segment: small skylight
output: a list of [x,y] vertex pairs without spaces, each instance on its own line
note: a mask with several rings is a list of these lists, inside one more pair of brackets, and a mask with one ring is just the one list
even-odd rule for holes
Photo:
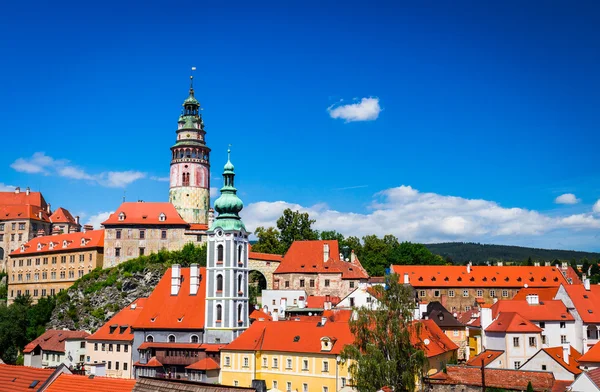
[[39,383],[39,380],[33,380],[31,384],[30,384],[28,388],[32,389],[36,387]]
[[293,341],[296,342],[298,342],[300,340],[300,336],[296,335],[298,336],[295,336]]
[[593,310],[592,309],[588,309],[588,313],[591,313],[589,314],[593,313]]

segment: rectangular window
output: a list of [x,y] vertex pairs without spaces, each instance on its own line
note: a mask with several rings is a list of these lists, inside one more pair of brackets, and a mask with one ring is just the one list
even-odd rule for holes
[[69,278],[74,278],[74,271],[70,270],[69,273]]
[[112,366],[112,362],[110,361],[108,361],[108,364],[107,369],[110,370],[111,370]]
[[290,283],[287,279],[284,284],[285,288],[289,288],[290,287]]
[[315,286],[315,281],[314,279],[310,279],[309,283],[309,287],[314,288]]
[[324,284],[325,287],[330,287],[330,281],[329,279],[325,279]]
[[81,349],[85,349],[85,342],[83,341],[81,342],[80,343],[80,347]]
[[248,357],[244,357],[243,360],[243,366],[244,368],[248,368],[249,366],[249,359]]
[[273,368],[278,368],[278,358],[273,358],[272,365]]
[[25,230],[25,223],[19,223],[19,230]]
[[342,388],[346,387],[347,383],[346,379],[347,378],[343,377],[341,379],[341,384]]
[[328,392],[328,387],[324,386],[322,388],[322,392]]
[[34,289],[33,294],[34,297],[38,297],[38,289]]
[[546,371],[547,370],[547,366],[546,365],[542,365],[541,367],[542,371]]
[[307,392],[309,391],[308,386],[308,384],[307,383],[303,383],[303,392]]
[[292,369],[292,359],[289,359],[289,357],[286,361],[286,369]]
[[531,347],[535,347],[537,346],[536,339],[535,337],[529,337],[529,346]]
[[299,283],[301,288],[305,287],[305,281],[304,279],[300,279]]
[[561,344],[563,344],[567,343],[567,336],[565,335],[561,335]]
[[235,387],[239,386],[239,381],[238,380],[234,380],[233,382]]
[[19,233],[18,236],[18,241],[22,241],[22,233]]
[[[448,290],[448,297],[452,297],[451,298],[455,296],[455,291],[453,290]],[[437,296],[439,296],[438,294]]]
[[353,297],[349,298],[350,302],[350,307],[354,307],[355,305],[355,298],[351,298]]
[[273,385],[273,389],[277,389],[278,385],[278,382],[275,380],[274,379],[272,383]]
[[166,230],[162,230],[161,233],[161,239],[167,239],[167,232]]
[[121,345],[120,344],[116,344],[116,352],[120,352]]
[[324,360],[322,364],[322,372],[329,372],[329,362],[326,360]]
[[306,359],[303,360],[303,365],[302,370],[303,370],[307,371],[308,369],[309,363],[310,362]]
[[539,327],[543,329],[544,327],[545,329],[545,321],[544,323],[543,321],[539,323]]
[[115,363],[115,370],[119,370],[119,363],[117,360]]
[[56,292],[55,293],[55,289],[50,289],[50,295],[53,296],[54,296]]
[[546,336],[547,335],[541,335],[542,343],[543,344],[545,345],[547,343]]
[[[434,290],[434,297],[440,297],[440,290]],[[449,295],[450,297],[450,292],[452,292],[452,297],[454,296],[454,292],[453,290],[449,290]]]
[[354,281],[350,281],[349,284],[349,286],[351,289],[355,287],[355,283]]
[[5,229],[5,224],[3,223],[1,224],[0,225],[0,231],[4,231]]
[[506,298],[507,296],[508,298],[508,290],[502,290],[502,297]]
[[263,367],[267,367],[268,365],[268,361],[267,357],[263,357],[262,360],[262,365]]
[[513,340],[513,346],[515,347],[519,347],[519,337],[514,337]]
[[229,356],[226,356],[225,359],[225,366],[228,367],[230,366],[231,362],[231,360]]
[[54,280],[56,279],[56,272],[51,272],[51,279]]
[[122,236],[121,230],[116,230],[116,239],[121,239],[121,234]]
[[74,263],[75,261],[75,257],[74,255],[70,255],[69,258],[70,263]]
[[419,297],[426,297],[426,291],[424,290],[420,290],[419,293]]
[[145,248],[141,247],[139,249],[139,256],[143,256],[145,253]]
[[463,297],[468,297],[469,295],[469,291],[467,290],[463,290]]
[[84,262],[85,260],[85,256],[84,254],[80,254],[79,257],[79,262]]
[[48,257],[44,257],[43,260],[43,264],[46,265],[48,264]]
[[128,350],[128,345],[124,344],[123,346],[124,350],[124,352],[126,352],[127,354]]
[[51,260],[52,260],[52,264],[56,264],[57,262],[57,257],[55,256],[53,256]]
[[78,276],[79,278],[83,277],[84,273],[84,272],[83,270],[79,270],[78,272]]
[[15,234],[11,234],[11,241],[14,241],[15,239]]
[[490,297],[496,297],[496,295],[495,290],[490,290],[489,293]]
[[121,256],[120,255],[121,248],[115,248],[115,256],[117,257]]
[[515,361],[514,363],[514,367],[515,369],[519,369],[521,364],[520,361]]
[[459,335],[459,330],[453,330],[453,336],[458,337]]
[[61,263],[64,263],[62,264],[66,263],[66,256],[61,256]]
[[129,363],[125,362],[123,364],[123,370],[126,371],[128,370],[128,364]]
[[36,258],[35,261],[35,265],[38,265],[39,267],[40,263],[40,258]]
[[79,360],[79,362],[84,362],[85,360],[85,355],[80,355]]
[[47,293],[47,289],[42,289],[42,297],[46,297]]
[[483,297],[483,291],[484,290],[478,289],[476,293],[477,297]]
[[560,328],[566,328],[566,322],[562,321],[560,323]]
[[139,233],[139,238],[141,239],[145,239],[145,230],[140,230]]
[[291,382],[287,382],[286,385],[286,390],[287,392],[291,392],[292,388],[292,384]]
[[101,351],[106,351],[106,347],[105,343],[102,343],[101,347]]

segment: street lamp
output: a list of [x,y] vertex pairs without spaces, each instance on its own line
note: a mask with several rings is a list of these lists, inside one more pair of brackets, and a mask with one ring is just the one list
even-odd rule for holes
[[341,361],[342,360],[340,356],[338,356],[340,355],[336,356],[336,392],[339,391],[338,384],[339,377],[338,376],[338,368]]

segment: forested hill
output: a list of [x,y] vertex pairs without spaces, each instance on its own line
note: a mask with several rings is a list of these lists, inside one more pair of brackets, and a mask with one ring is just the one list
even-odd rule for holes
[[482,263],[488,261],[525,261],[530,258],[535,261],[546,261],[563,260],[568,261],[575,260],[579,261],[585,258],[589,260],[600,260],[600,253],[560,250],[554,250],[502,245],[490,245],[474,243],[451,242],[445,243],[424,244],[432,253],[437,254],[448,260],[458,264],[465,263],[469,261],[476,263]]

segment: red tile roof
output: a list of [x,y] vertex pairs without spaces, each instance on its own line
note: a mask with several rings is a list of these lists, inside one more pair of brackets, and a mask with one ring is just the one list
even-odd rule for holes
[[[337,240],[319,240],[315,241],[294,241],[289,249],[283,258],[284,259],[273,274],[290,273],[327,274],[341,274],[343,279],[369,279],[368,275],[358,260],[354,262],[347,262],[339,259],[339,249]],[[329,247],[329,259],[325,262],[323,250],[326,243]]]
[[139,361],[133,364],[135,365],[132,366],[141,367],[163,367],[163,364],[159,362],[156,358],[157,357],[151,357],[151,359],[145,364],[141,364]]
[[586,374],[591,381],[599,388],[600,388],[600,368],[597,368],[586,372]]
[[334,306],[340,302],[342,300],[337,296],[319,296],[309,295],[306,299],[306,307],[309,308],[323,309],[328,297],[333,306]]
[[115,315],[93,334],[87,337],[87,340],[118,341],[132,341],[134,337],[131,326],[140,314],[147,299],[145,298],[138,298],[129,305],[124,308]]
[[[37,392],[43,384],[51,377],[55,370],[56,369],[46,369],[0,364],[0,385],[3,392]],[[34,381],[38,381],[35,387],[29,389],[29,387]]]
[[559,347],[553,347],[541,349],[546,353],[563,367],[567,370],[575,375],[581,374],[582,370],[578,368],[581,356],[581,354],[571,346],[569,356],[569,361],[568,365],[564,360],[563,355],[563,349],[560,345]]
[[56,378],[45,391],[48,392],[63,392],[67,391],[72,392],[131,392],[135,386],[136,380],[132,379],[128,379],[101,377],[91,377],[79,375],[67,374],[63,373]]
[[[105,226],[132,225],[179,225],[186,226],[188,225],[181,217],[173,205],[168,202],[123,202],[115,212],[111,214],[107,220],[101,224]],[[165,214],[165,220],[160,222],[159,218],[162,212]],[[118,219],[121,213],[125,213],[123,221]]]
[[214,353],[219,352],[221,348],[225,346],[224,344],[212,344],[204,343],[200,346],[206,351],[204,352],[210,352]]
[[216,370],[220,369],[220,368],[219,364],[212,359],[213,358],[206,358],[202,359],[186,367],[186,369],[195,370]]
[[65,352],[65,340],[72,339],[80,339],[82,340],[89,336],[89,333],[82,331],[58,330],[50,329],[36,339],[26,345],[23,351],[24,353],[28,353],[34,350],[39,345],[43,351],[61,352]]
[[200,284],[196,295],[190,295],[190,268],[181,268],[181,274],[182,278],[181,285],[178,295],[171,295],[171,280],[172,268],[166,271],[152,293],[148,298],[137,320],[133,323],[133,327],[137,329],[166,329],[170,330],[187,329],[204,329],[206,279],[206,268],[199,266]]
[[467,363],[468,366],[477,366],[481,367],[483,361],[483,367],[487,366],[496,359],[502,355],[505,351],[493,350],[485,350],[469,360]]
[[417,348],[423,350],[428,358],[434,357],[438,355],[459,349],[458,347],[441,329],[433,320],[429,319],[430,320],[423,320],[415,321],[415,325],[420,324],[411,334],[411,343]]
[[[340,354],[344,346],[354,343],[354,339],[347,322],[335,322],[327,321],[324,326],[319,327],[315,320],[307,321],[300,319],[302,321],[255,321],[250,327],[231,343],[221,349],[221,352],[228,351],[267,351],[311,353],[334,355]],[[321,340],[324,336],[331,339],[333,346],[330,351],[321,351]]]
[[22,191],[18,193],[14,192],[0,192],[0,205],[30,205],[45,208],[47,207],[47,204],[40,192],[29,192],[29,196],[26,192]]
[[496,318],[499,313],[508,312],[514,312],[518,313],[529,321],[574,321],[573,316],[569,313],[567,308],[561,300],[556,300],[542,301],[537,305],[531,305],[525,300],[501,300],[492,305],[492,317]]
[[208,225],[206,224],[200,224],[192,223],[190,224],[189,225],[189,230],[195,230],[204,231],[208,230]]
[[16,220],[21,219],[28,219],[49,222],[49,216],[46,210],[36,206],[30,205],[0,205],[0,221]]
[[50,221],[53,223],[62,223],[77,224],[76,220],[75,219],[69,211],[61,207],[58,208],[58,209],[54,211],[52,215],[50,217]]
[[53,252],[60,252],[82,250],[100,248],[104,248],[104,230],[93,230],[84,232],[76,232],[65,234],[35,237],[12,252],[9,256],[17,257],[23,255],[29,255]]
[[255,309],[250,315],[249,318],[252,320],[258,320],[262,319],[262,321],[272,321],[272,317],[263,311],[259,309]]
[[596,343],[584,354],[579,358],[580,363],[581,362],[585,362],[600,363],[600,344]]
[[574,382],[571,380],[555,380],[551,392],[563,392],[567,391],[567,388]]
[[527,296],[534,294],[538,295],[540,301],[549,301],[554,299],[558,291],[559,285],[554,287],[550,287],[542,288],[541,287],[535,288],[521,288],[518,292],[513,298],[513,300],[526,300]]
[[557,287],[561,284],[569,285],[561,270],[555,267],[537,266],[472,266],[470,274],[465,266],[427,266],[393,265],[393,272],[397,273],[403,282],[405,272],[409,275],[410,283],[413,287],[473,287],[482,288],[486,287],[513,288],[532,287]]
[[279,262],[283,261],[283,256],[276,254],[270,254],[266,253],[254,252],[250,251],[249,254],[249,259],[259,260],[266,261],[274,261]]
[[527,320],[518,313],[512,312],[503,312],[484,330],[487,332],[505,332],[509,333],[524,332],[529,332],[534,333],[543,331],[539,327]]
[[600,285],[591,285],[589,291],[585,289],[584,285],[566,285],[564,287],[572,301],[579,315],[580,315],[584,323],[600,323]]
[[[508,369],[496,369],[484,368],[486,387],[505,388],[508,384],[512,389],[519,390],[526,390],[530,381],[535,391],[546,391],[551,390],[555,381],[552,373],[544,371],[527,371]],[[428,378],[432,384],[463,385],[482,386],[482,372],[480,367],[476,367],[453,365],[446,365],[446,372],[440,372]]]

